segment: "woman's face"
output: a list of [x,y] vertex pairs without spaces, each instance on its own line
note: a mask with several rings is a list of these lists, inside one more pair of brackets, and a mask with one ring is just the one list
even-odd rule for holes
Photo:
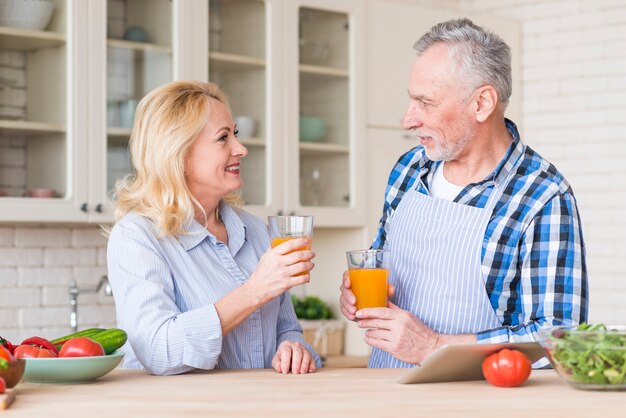
[[211,98],[206,114],[206,124],[194,142],[186,161],[185,173],[187,184],[192,194],[202,203],[206,200],[219,200],[232,192],[241,188],[243,184],[240,174],[240,160],[247,155],[248,151],[239,141],[236,136],[236,128],[232,116],[227,108],[223,103]]

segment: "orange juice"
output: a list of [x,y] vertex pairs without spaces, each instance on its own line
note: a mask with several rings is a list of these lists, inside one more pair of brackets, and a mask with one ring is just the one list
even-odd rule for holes
[[[293,239],[302,238],[311,238],[307,236],[290,236],[288,237],[276,237],[272,238],[271,243],[271,247],[274,248],[279,245],[285,242]],[[311,244],[300,247],[292,251],[292,252],[297,251],[307,250],[311,250]],[[298,276],[306,274],[311,272],[310,271],[310,270],[295,275]]]
[[357,310],[364,308],[377,307],[387,307],[388,283],[388,269],[382,268],[354,268],[349,270],[349,275],[351,284],[351,288],[356,298],[356,306]]
[[[279,245],[290,240],[300,238],[310,238],[307,236],[290,236],[288,237],[276,237],[272,238],[271,243],[271,247],[274,248]],[[294,251],[308,250],[312,249],[310,245],[306,245],[295,250]]]

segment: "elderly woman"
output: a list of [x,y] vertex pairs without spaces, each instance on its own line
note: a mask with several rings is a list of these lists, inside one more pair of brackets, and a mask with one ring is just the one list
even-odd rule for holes
[[237,139],[237,132],[226,97],[214,83],[179,81],[157,88],[146,96],[139,105],[130,141],[130,150],[134,172],[116,186],[116,222],[110,233],[108,245],[108,274],[115,296],[118,326],[128,332],[130,344],[125,345],[125,368],[144,368],[152,374],[165,375],[183,373],[194,369],[235,368],[273,368],[280,373],[309,373],[321,366],[318,355],[304,340],[288,292],[292,287],[308,282],[314,253],[310,251],[294,251],[308,244],[306,239],[295,239],[271,249],[266,226],[261,220],[239,209],[240,201],[235,192],[242,187],[239,164],[248,151]]

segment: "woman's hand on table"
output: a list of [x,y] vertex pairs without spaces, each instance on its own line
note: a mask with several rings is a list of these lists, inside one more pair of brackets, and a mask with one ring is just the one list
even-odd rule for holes
[[279,346],[272,361],[272,367],[279,373],[286,374],[290,371],[294,374],[302,374],[315,372],[316,369],[315,360],[309,351],[301,344],[297,342],[283,341]]

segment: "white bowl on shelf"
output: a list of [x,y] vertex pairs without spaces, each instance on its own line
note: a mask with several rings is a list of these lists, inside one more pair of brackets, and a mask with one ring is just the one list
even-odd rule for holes
[[54,9],[54,5],[49,0],[0,0],[0,26],[7,26],[11,27],[35,30],[43,30],[48,25]]

